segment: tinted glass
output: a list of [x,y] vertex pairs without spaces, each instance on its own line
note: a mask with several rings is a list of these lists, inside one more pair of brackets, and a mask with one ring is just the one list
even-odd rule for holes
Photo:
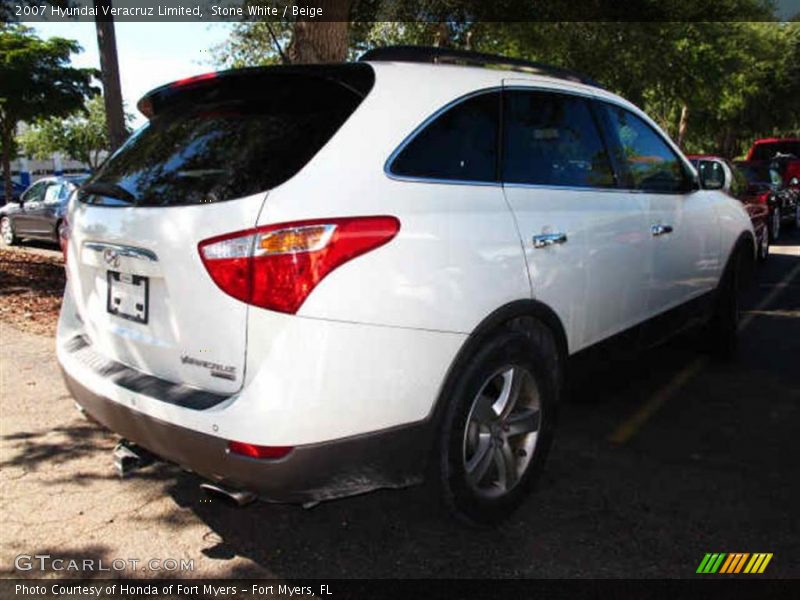
[[756,184],[779,185],[782,180],[779,172],[773,164],[766,162],[747,162],[737,164],[737,168],[744,176],[749,184]]
[[742,199],[746,195],[748,184],[747,180],[741,171],[737,168],[732,168],[732,174],[733,178],[730,189],[730,194],[737,198]]
[[663,139],[652,127],[630,112],[619,107],[605,105],[614,142],[618,144],[619,162],[627,168],[626,188],[648,191],[665,192],[681,192],[687,190],[689,181],[681,161]]
[[561,186],[590,187],[610,187],[615,185],[613,174],[605,148],[587,102],[579,97],[542,92],[510,91],[505,94],[503,114],[504,126],[503,182]]
[[211,203],[242,197],[271,189],[292,177],[317,153],[354,111],[363,98],[358,93],[333,81],[295,76],[259,82],[234,94],[222,89],[217,94],[212,86],[204,97],[165,108],[128,139],[121,149],[105,162],[96,175],[83,185],[82,201],[113,205],[123,203],[157,206]]
[[751,156],[751,160],[769,160],[783,155],[791,157],[800,158],[800,141],[780,141],[761,144],[756,145]]
[[499,110],[500,93],[487,93],[466,100],[445,112],[418,134],[397,156],[391,166],[391,172],[398,175],[439,179],[487,182],[496,181]]

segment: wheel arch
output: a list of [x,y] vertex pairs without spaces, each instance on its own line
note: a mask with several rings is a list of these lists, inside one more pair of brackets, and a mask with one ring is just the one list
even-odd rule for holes
[[741,253],[745,260],[742,266],[745,281],[749,281],[753,276],[757,259],[758,247],[758,243],[751,231],[742,231],[731,246],[727,256],[720,280],[720,282],[724,281],[726,275],[733,266],[737,254]]
[[525,330],[524,318],[533,318],[541,322],[551,331],[557,347],[560,369],[563,373],[563,365],[569,353],[566,331],[560,319],[553,309],[541,302],[531,299],[520,299],[509,303],[495,310],[481,321],[462,345],[448,368],[437,396],[428,418],[432,423],[434,431],[438,429],[448,398],[452,392],[458,375],[467,363],[490,337],[505,329]]

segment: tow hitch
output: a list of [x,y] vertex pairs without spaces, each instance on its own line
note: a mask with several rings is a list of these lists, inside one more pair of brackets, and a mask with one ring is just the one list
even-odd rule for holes
[[114,466],[120,478],[126,478],[132,472],[147,466],[158,460],[156,456],[148,451],[125,439],[121,439],[113,451],[114,462]]

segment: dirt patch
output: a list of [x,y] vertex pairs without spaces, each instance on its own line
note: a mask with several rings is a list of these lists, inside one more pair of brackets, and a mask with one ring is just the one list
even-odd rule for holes
[[58,255],[47,256],[18,249],[0,248],[0,319],[24,331],[51,336],[55,333],[66,278],[62,257]]

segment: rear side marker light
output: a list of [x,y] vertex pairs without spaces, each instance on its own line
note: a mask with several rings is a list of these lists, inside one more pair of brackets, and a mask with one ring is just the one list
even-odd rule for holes
[[228,442],[228,452],[234,454],[256,459],[279,459],[285,457],[294,450],[294,447],[288,446],[262,446],[234,441]]
[[200,242],[198,249],[204,265],[216,285],[226,293],[246,303],[268,309],[291,314],[296,313],[317,284],[333,270],[350,260],[386,244],[396,236],[400,228],[400,220],[389,216],[374,216],[302,221],[266,226],[216,237]]

